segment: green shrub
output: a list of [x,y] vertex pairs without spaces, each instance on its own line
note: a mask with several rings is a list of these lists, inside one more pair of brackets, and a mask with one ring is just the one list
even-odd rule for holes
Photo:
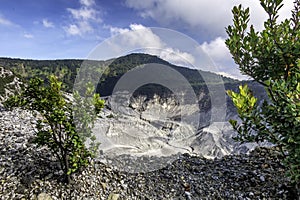
[[282,0],[259,0],[269,18],[264,24],[264,30],[259,32],[255,30],[253,26],[248,27],[249,19],[249,8],[245,9],[240,5],[233,8],[233,25],[228,26],[226,30],[229,37],[226,41],[226,44],[243,74],[247,75],[263,85],[268,93],[269,99],[264,101],[263,105],[258,105],[257,100],[247,86],[240,86],[240,92],[236,93],[232,91],[228,91],[228,95],[232,98],[233,102],[237,109],[241,122],[229,120],[233,127],[238,133],[237,140],[244,142],[253,142],[268,141],[280,147],[285,158],[284,162],[288,170],[288,174],[297,186],[300,179],[300,60],[300,31],[299,27],[300,15],[300,0],[295,0],[291,18],[278,23],[278,12],[282,6]]
[[[96,116],[95,114],[90,116],[82,109],[81,110],[82,114],[80,120],[74,121],[74,115],[73,108],[88,108],[96,105],[96,111],[99,112],[104,104],[103,100],[100,100],[99,95],[90,96],[92,98],[83,98],[78,95],[74,95],[75,107],[72,102],[66,100],[62,91],[61,92],[62,83],[54,76],[49,76],[49,82],[48,84],[39,78],[34,78],[30,80],[28,84],[20,94],[11,97],[5,102],[5,106],[11,108],[16,106],[33,111],[37,111],[42,117],[42,119],[38,120],[36,137],[34,142],[40,146],[47,146],[51,152],[58,160],[64,173],[66,182],[70,184],[70,175],[85,166],[89,164],[89,158],[94,156],[96,146],[94,145],[92,150],[88,149],[84,143],[87,137],[91,137],[91,124]],[[87,93],[91,93],[92,89],[89,88]],[[85,131],[87,134],[83,134]]]

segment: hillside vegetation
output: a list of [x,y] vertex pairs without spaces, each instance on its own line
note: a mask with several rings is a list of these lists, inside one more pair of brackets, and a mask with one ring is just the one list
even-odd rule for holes
[[97,75],[102,75],[101,79],[97,88],[97,91],[103,96],[111,95],[113,88],[122,75],[140,65],[151,63],[156,63],[169,66],[181,73],[190,83],[195,90],[196,93],[206,84],[201,76],[204,76],[210,81],[209,84],[219,84],[220,76],[225,83],[230,84],[238,82],[230,78],[225,77],[208,72],[201,71],[201,75],[196,70],[173,65],[164,60],[161,59],[156,56],[145,54],[130,54],[113,60],[105,61],[90,61],[84,62],[84,60],[77,59],[55,60],[30,60],[24,59],[0,58],[0,66],[12,71],[16,74],[24,78],[24,80],[28,80],[33,77],[39,77],[44,79],[51,74],[57,75],[66,86],[65,91],[72,91],[73,86],[78,72],[83,62],[87,66],[88,70],[97,73],[92,75],[93,80]]

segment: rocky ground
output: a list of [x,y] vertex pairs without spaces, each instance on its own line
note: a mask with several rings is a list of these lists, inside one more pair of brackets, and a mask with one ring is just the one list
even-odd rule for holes
[[[166,98],[156,95],[148,101],[145,96],[136,97],[128,100],[130,95],[125,93],[118,95],[118,102],[115,102],[114,97],[105,97],[106,106],[101,112],[100,117],[96,120],[93,132],[100,143],[100,147],[105,154],[127,154],[140,156],[145,154],[150,155],[168,156],[179,153],[185,153],[201,155],[206,158],[219,158],[232,153],[244,153],[255,148],[256,144],[250,143],[241,145],[232,139],[236,134],[229,122],[223,122],[228,120],[237,118],[236,113],[227,109],[228,119],[225,119],[221,122],[213,122],[210,111],[199,111],[194,104],[186,104],[182,105],[178,104],[175,97],[168,97]],[[201,123],[194,123],[199,120]]]
[[[176,160],[153,171],[134,173],[124,172],[116,169],[110,161],[105,164],[99,161],[95,161],[79,175],[74,175],[72,184],[66,185],[61,182],[61,173],[57,164],[45,148],[39,148],[31,143],[34,130],[34,120],[28,112],[18,110],[10,111],[0,110],[0,199],[116,199],[222,199],[296,199],[289,182],[284,176],[285,170],[280,161],[280,156],[275,150],[264,148],[256,149],[248,155],[231,155],[212,160],[186,154],[178,154]],[[123,162],[143,163],[145,159],[152,159],[151,162],[155,162],[156,157],[143,157],[134,160],[128,156],[123,158]]]

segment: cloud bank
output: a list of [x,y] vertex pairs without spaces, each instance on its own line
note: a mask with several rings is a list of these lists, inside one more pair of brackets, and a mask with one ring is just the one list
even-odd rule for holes
[[0,25],[9,26],[13,26],[14,24],[14,23],[0,15]]
[[47,28],[54,28],[54,24],[47,19],[43,19],[42,22],[43,26]]
[[93,23],[99,23],[103,21],[100,17],[100,12],[93,7],[96,5],[94,0],[80,0],[80,8],[76,9],[72,8],[67,8],[67,10],[70,14],[73,21],[72,23],[65,27],[64,28],[65,31],[70,35],[77,35],[82,36],[87,33],[92,33],[94,32],[94,28]]
[[144,26],[140,24],[130,24],[129,28],[109,27],[112,36],[118,35],[118,40],[111,44],[111,48],[118,52],[122,52],[124,45],[128,49],[135,51],[156,55],[165,60],[171,63],[176,64],[185,64],[187,63],[194,64],[195,60],[194,56],[187,52],[181,51],[180,49],[172,47],[167,44],[156,34],[149,28]]
[[[184,1],[178,0],[149,0],[145,1],[135,0],[126,0],[126,5],[131,8],[138,11],[139,15],[145,18],[150,18],[163,25],[170,25],[194,30],[195,32],[200,31],[204,31],[214,36],[225,36],[225,32],[224,27],[228,26],[232,21],[232,16],[230,10],[236,5],[242,4],[245,7],[250,7],[251,23],[255,25],[258,29],[262,29],[263,22],[267,17],[258,0],[253,1],[237,0],[233,1],[215,0],[211,1],[189,0]],[[281,19],[283,19],[291,16],[290,10],[293,6],[293,2],[290,0],[284,0],[284,5],[279,14]]]

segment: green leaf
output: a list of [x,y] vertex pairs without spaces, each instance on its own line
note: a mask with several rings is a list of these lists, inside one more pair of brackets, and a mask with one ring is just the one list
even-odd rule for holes
[[234,127],[236,127],[237,123],[237,121],[235,120],[231,120],[233,119],[229,120],[229,123]]

